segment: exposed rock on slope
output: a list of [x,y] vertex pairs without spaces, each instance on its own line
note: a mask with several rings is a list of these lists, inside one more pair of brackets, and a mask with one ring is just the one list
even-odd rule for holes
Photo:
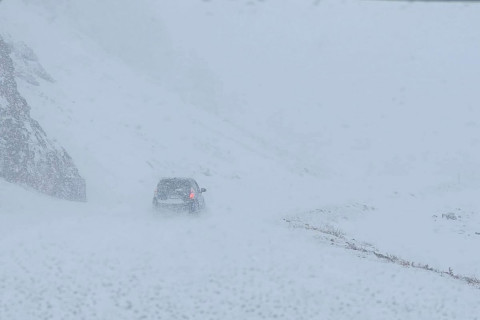
[[86,201],[86,192],[85,181],[80,175],[71,158],[63,148],[57,146],[49,140],[37,121],[33,120],[30,116],[30,108],[26,101],[17,90],[14,67],[7,44],[0,38],[0,176],[11,182],[29,186],[42,192],[56,197],[71,200]]

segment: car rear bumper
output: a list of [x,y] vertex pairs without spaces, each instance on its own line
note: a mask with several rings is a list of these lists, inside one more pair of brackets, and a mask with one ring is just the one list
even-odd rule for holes
[[192,207],[193,203],[193,201],[187,201],[179,203],[172,203],[167,201],[155,200],[155,198],[153,202],[154,208],[155,208],[159,210],[172,211],[180,212],[183,211],[190,211]]

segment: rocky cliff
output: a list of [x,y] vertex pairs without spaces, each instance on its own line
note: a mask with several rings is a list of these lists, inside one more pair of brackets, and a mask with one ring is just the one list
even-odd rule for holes
[[86,190],[85,181],[80,175],[71,158],[63,148],[59,147],[48,138],[38,122],[30,117],[30,107],[27,102],[18,92],[13,61],[10,56],[10,49],[0,36],[0,176],[10,182],[28,186],[49,195],[68,200],[86,201]]

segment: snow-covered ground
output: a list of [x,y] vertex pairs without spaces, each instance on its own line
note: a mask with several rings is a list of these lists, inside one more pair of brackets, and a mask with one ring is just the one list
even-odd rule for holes
[[[480,5],[470,4],[357,1],[129,1],[3,0],[0,6],[0,33],[15,47],[19,89],[32,107],[32,116],[69,152],[87,182],[88,203],[71,203],[50,198],[0,180],[0,319],[476,319],[480,319],[480,288],[443,274],[394,264],[357,250],[347,250],[335,236],[381,253],[459,275],[480,278],[480,202],[479,102]],[[153,189],[160,176],[192,176],[206,189],[207,212],[197,216],[158,215],[149,208]],[[25,55],[25,45],[32,49],[39,61]],[[333,231],[331,236],[298,225]]]

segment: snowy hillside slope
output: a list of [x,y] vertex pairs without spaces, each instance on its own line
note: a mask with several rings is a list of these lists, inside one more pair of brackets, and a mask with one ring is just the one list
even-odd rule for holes
[[[40,47],[47,51],[44,66],[52,65],[47,59],[52,59],[59,70],[48,69],[56,83],[45,83],[37,87],[24,83],[23,91],[26,96],[40,103],[36,116],[51,129],[68,145],[72,145],[72,155],[79,162],[79,166],[90,166],[85,175],[92,174],[91,178],[87,178],[93,197],[99,196],[103,200],[118,193],[123,197],[135,197],[132,191],[142,187],[140,194],[149,198],[157,177],[164,175],[219,175],[227,177],[255,176],[256,167],[268,169],[272,165],[262,158],[273,159],[262,150],[262,146],[251,142],[251,138],[237,138],[237,130],[223,121],[200,110],[185,107],[183,102],[154,83],[125,66],[115,58],[111,59],[94,43],[85,41],[89,47],[80,49],[75,46],[64,46],[50,55],[52,49],[63,39],[69,39],[71,34],[62,34],[70,29],[63,27],[54,30]],[[69,62],[71,58],[81,60],[81,69],[77,71],[78,66]],[[16,24],[11,33],[20,34],[21,28]],[[98,127],[97,132],[86,128],[91,126]],[[58,22],[63,26],[68,25],[68,21]],[[39,18],[34,14],[25,19]],[[92,178],[100,176],[106,177],[101,179]],[[126,170],[133,167],[137,169]]]
[[[293,228],[282,219],[295,219],[308,224],[332,229],[351,241],[412,261],[470,276],[480,276],[477,248],[480,239],[478,189],[478,91],[475,84],[479,76],[478,5],[462,5],[343,1],[141,1],[3,1],[0,5],[0,31],[33,49],[52,81],[38,77],[35,82],[19,79],[19,90],[32,104],[32,115],[43,124],[47,133],[67,148],[87,181],[89,203],[75,204],[53,200],[0,180],[0,319],[58,319],[265,319],[478,319],[480,296],[478,288],[444,275],[387,263],[372,256],[339,248],[329,239],[306,229]],[[209,211],[197,217],[157,215],[150,210],[151,193],[159,176],[192,176],[209,191],[205,194]],[[451,213],[461,217],[456,220],[446,218]]]

